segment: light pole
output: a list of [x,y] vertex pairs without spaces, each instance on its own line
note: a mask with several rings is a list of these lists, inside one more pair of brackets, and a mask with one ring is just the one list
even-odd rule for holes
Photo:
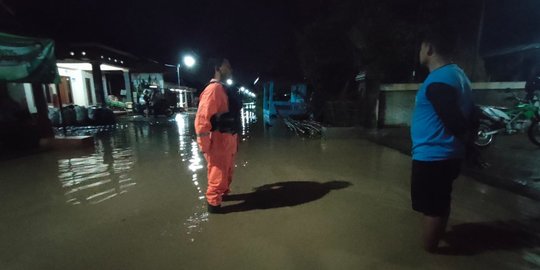
[[[187,55],[183,57],[183,62],[184,66],[188,68],[192,68],[196,63],[196,59],[191,55]],[[178,86],[181,86],[180,73],[180,68],[181,66],[179,62],[177,65],[177,74]]]
[[[196,64],[196,59],[191,55],[185,55],[182,60],[184,66],[189,69],[195,66]],[[179,100],[180,104],[179,106],[186,104],[186,106],[189,106],[187,94],[187,91],[178,89]],[[181,82],[180,73],[181,64],[179,62],[176,67],[177,67],[177,78],[178,88],[182,87],[181,86]],[[192,95],[192,99],[193,101],[193,97]]]
[[180,64],[177,64],[177,79],[178,83],[177,83],[180,88]]

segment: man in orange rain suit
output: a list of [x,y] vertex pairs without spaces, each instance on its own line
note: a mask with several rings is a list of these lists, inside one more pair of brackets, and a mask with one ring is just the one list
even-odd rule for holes
[[222,197],[230,192],[229,188],[232,181],[235,155],[238,147],[238,123],[240,123],[240,115],[241,103],[233,91],[228,91],[222,82],[230,78],[232,71],[231,65],[227,59],[220,59],[211,64],[214,72],[214,77],[202,93],[200,97],[198,110],[195,121],[195,131],[197,135],[197,142],[206,159],[208,168],[208,186],[206,194],[208,205],[208,211],[211,213],[220,213],[221,207]]

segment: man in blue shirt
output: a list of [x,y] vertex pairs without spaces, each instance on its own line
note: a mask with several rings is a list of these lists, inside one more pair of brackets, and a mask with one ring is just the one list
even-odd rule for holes
[[452,56],[455,50],[456,40],[450,31],[439,30],[426,33],[420,51],[420,63],[429,69],[430,73],[417,93],[416,102],[412,122],[411,133],[413,144],[413,156],[411,190],[412,208],[424,215],[424,226],[423,245],[425,250],[429,252],[436,252],[440,240],[446,229],[450,210],[452,186],[454,180],[459,176],[462,162],[465,157],[465,150],[470,132],[469,123],[470,116],[473,111],[473,105],[470,81],[464,73],[457,65],[452,63]]

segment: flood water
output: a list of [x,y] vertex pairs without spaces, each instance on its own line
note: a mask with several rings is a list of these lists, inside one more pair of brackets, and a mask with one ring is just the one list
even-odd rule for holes
[[172,119],[124,122],[111,132],[96,134],[95,147],[89,149],[47,152],[0,162],[0,269],[540,269],[540,205],[535,201],[461,177],[455,182],[453,210],[446,242],[466,248],[466,252],[452,255],[428,255],[420,249],[420,216],[411,210],[409,196],[410,158],[393,150],[360,139],[304,139],[296,137],[280,127],[264,128],[253,112],[245,109],[241,145],[237,159],[231,197],[224,204],[226,214],[208,215],[204,196],[206,188],[206,165],[193,137],[193,115],[181,114]]

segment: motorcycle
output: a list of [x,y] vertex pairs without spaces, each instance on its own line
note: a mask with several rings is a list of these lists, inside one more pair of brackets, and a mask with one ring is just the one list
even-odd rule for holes
[[474,143],[480,147],[486,147],[492,144],[497,134],[513,135],[514,134],[527,132],[529,138],[532,143],[540,146],[540,100],[536,97],[531,100],[525,100],[518,97],[514,94],[513,99],[517,100],[517,105],[511,108],[492,106],[479,106],[481,113],[479,121],[480,123],[477,136]]

